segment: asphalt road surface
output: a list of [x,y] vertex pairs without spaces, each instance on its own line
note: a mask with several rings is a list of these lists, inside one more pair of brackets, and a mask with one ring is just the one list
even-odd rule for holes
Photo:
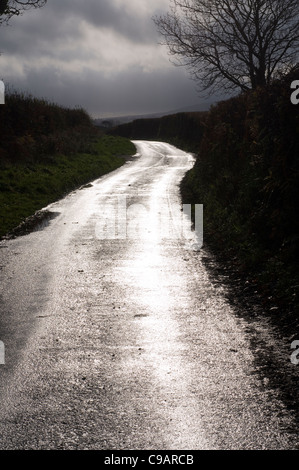
[[260,321],[254,324],[239,315],[228,300],[225,286],[211,278],[206,266],[209,255],[201,245],[201,231],[192,232],[188,218],[180,208],[179,183],[185,173],[193,164],[193,157],[167,144],[155,142],[137,141],[138,154],[122,167],[48,207],[53,213],[53,218],[31,234],[0,242],[1,311],[0,339],[5,347],[5,364],[0,365],[0,449],[131,449],[186,449],[293,449],[298,447],[298,438],[294,432],[294,417],[257,365],[251,335],[259,335],[272,351],[288,356],[289,351],[277,343],[270,326]]

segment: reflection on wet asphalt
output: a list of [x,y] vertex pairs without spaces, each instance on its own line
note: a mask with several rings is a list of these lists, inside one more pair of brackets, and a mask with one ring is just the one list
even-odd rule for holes
[[[192,156],[164,143],[137,141],[137,157],[119,169],[46,208],[57,215],[44,230],[0,243],[1,308],[0,339],[5,345],[5,365],[0,365],[0,449],[292,449],[298,446],[293,416],[257,369],[251,338],[253,325],[236,313],[227,299],[225,285],[213,282],[205,266],[209,254],[198,246],[198,241],[181,209],[179,195],[179,184],[184,174],[193,164]],[[279,347],[267,325],[258,324],[259,332],[273,349]]]

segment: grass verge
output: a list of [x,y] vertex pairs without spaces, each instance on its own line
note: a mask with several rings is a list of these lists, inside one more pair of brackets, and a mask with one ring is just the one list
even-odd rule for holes
[[120,156],[136,154],[136,148],[128,139],[104,135],[100,137],[93,137],[88,153],[78,153],[69,155],[59,154],[48,156],[41,161],[27,162],[3,162],[0,169],[0,237],[5,236],[28,217],[49,204],[59,199],[71,191],[120,167],[126,161]]

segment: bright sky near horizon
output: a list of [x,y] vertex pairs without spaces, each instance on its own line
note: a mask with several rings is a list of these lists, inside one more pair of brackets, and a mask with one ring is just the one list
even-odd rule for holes
[[12,87],[66,106],[83,106],[94,118],[122,114],[140,114],[162,112],[196,104],[203,103],[196,92],[196,85],[188,76],[186,70],[174,66],[170,62],[166,47],[159,45],[160,39],[152,19],[153,15],[166,12],[169,7],[169,0],[48,0],[47,4],[42,8],[25,12],[23,16],[13,18],[8,26],[0,26],[0,78]]

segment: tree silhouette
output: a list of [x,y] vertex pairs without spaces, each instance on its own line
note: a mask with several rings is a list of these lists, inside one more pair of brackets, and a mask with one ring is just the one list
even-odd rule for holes
[[299,0],[171,0],[170,10],[167,14],[153,18],[158,30],[164,39],[163,44],[167,45],[170,53],[174,57],[173,64],[187,67],[191,77],[198,82],[200,91],[210,94],[219,91],[246,90],[267,86],[276,74],[289,72],[296,64],[299,45]]
[[26,10],[33,8],[38,8],[44,6],[48,0],[23,0],[25,1],[19,0],[0,0],[0,25],[9,21],[13,16],[17,16],[21,14]]

